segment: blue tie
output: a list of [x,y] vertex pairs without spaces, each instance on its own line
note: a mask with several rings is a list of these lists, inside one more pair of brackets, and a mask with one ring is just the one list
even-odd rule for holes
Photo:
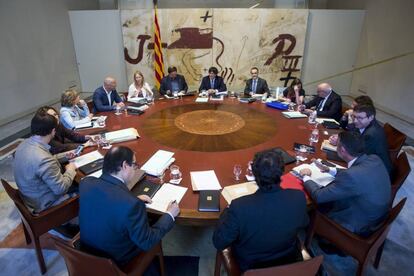
[[214,80],[216,79],[212,79],[210,80],[211,88],[212,89],[214,89]]
[[253,80],[252,92],[256,93],[257,84],[257,80],[255,80],[257,79]]

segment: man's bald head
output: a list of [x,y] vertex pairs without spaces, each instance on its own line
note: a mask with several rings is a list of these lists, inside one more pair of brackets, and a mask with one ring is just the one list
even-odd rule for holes
[[318,96],[324,98],[328,96],[331,92],[332,91],[332,87],[327,83],[322,83],[318,85],[317,90]]
[[112,77],[109,76],[104,79],[104,85],[105,89],[109,92],[110,91],[115,90],[116,86],[116,79]]

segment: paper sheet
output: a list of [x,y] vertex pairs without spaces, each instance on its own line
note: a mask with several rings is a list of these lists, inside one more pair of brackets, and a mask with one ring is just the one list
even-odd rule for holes
[[162,174],[172,163],[175,159],[173,157],[174,153],[172,152],[161,150],[159,150],[140,168],[145,171],[149,174],[154,176],[158,176]]
[[339,125],[337,121],[335,119],[327,118],[317,118],[316,121],[318,124],[321,124],[325,121],[329,122],[333,122]]
[[291,111],[287,112],[282,112],[283,115],[288,118],[304,118],[308,117],[306,115],[301,113],[302,112],[294,111]]
[[77,169],[78,168],[82,166],[93,162],[96,160],[103,158],[103,157],[97,150],[86,154],[82,155],[71,160],[71,162],[73,162]]
[[222,188],[220,184],[214,171],[215,170],[210,170],[208,171],[202,171],[190,172],[192,187],[194,191],[207,190],[219,190]]
[[207,98],[199,97],[195,100],[195,102],[200,103],[207,103],[209,99],[210,98],[205,97]]
[[[335,177],[328,173],[325,173],[321,172],[319,168],[313,163],[309,164],[303,164],[292,169],[297,173],[299,173],[301,169],[307,168],[311,170],[312,171],[311,180],[322,186],[325,186],[332,182],[335,178]],[[345,168],[341,166],[336,164],[335,164],[337,168]]]
[[166,183],[161,186],[161,187],[156,193],[152,199],[152,203],[150,204],[146,204],[146,207],[150,209],[156,210],[162,212],[166,212],[169,203],[174,200],[178,203],[180,202],[186,192],[188,188],[174,185],[172,184]]

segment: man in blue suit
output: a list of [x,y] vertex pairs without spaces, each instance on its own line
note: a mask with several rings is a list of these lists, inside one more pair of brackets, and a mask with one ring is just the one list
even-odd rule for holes
[[311,171],[307,169],[300,170],[300,173],[303,177],[305,187],[313,199],[327,216],[350,231],[359,235],[367,236],[377,229],[388,213],[391,195],[390,189],[391,185],[387,171],[381,159],[376,155],[368,155],[364,154],[364,143],[362,138],[356,132],[343,132],[339,134],[337,150],[339,156],[348,163],[348,169],[342,170],[319,165],[322,171],[326,171],[335,176],[334,181],[324,187],[319,186],[318,184],[311,180]]
[[284,189],[280,187],[281,176],[284,170],[284,162],[281,153],[273,150],[268,150],[256,154],[252,167],[253,173],[259,188],[254,194],[238,198],[232,201],[230,205],[222,214],[213,236],[213,242],[217,250],[222,250],[230,246],[242,271],[249,269],[280,265],[303,260],[297,241],[297,232],[308,224],[307,206],[304,193],[298,190]]
[[124,107],[124,103],[119,95],[116,90],[116,80],[112,77],[106,77],[103,86],[96,89],[93,95],[93,106],[94,112],[110,111],[116,109],[116,106]]
[[172,67],[168,67],[168,76],[163,77],[163,78],[160,85],[160,93],[161,95],[165,95],[172,96],[172,93],[176,91],[178,92],[187,93],[188,87],[185,79],[183,75],[177,74],[177,68],[174,66],[170,66]]
[[175,218],[180,212],[178,205],[174,202],[170,203],[165,214],[161,216],[157,222],[151,226],[149,225],[146,212],[145,202],[152,202],[147,195],[134,196],[127,188],[127,183],[134,179],[137,167],[133,150],[126,147],[114,147],[107,152],[104,158],[103,173],[100,178],[90,177],[84,178],[79,185],[80,195],[79,223],[81,235],[81,243],[87,248],[91,248],[110,256],[118,265],[124,265],[142,251],[147,251],[157,244],[174,225]]
[[210,94],[218,92],[226,91],[227,89],[226,85],[224,82],[223,78],[219,76],[217,76],[219,70],[215,67],[210,67],[208,71],[210,75],[203,77],[199,88],[199,92],[206,91]]
[[251,70],[251,74],[252,78],[246,81],[246,87],[245,85],[244,93],[246,97],[250,97],[254,95],[255,94],[261,94],[267,97],[269,93],[269,90],[268,85],[266,80],[259,77],[258,78],[259,72],[259,71],[257,67],[252,67]]

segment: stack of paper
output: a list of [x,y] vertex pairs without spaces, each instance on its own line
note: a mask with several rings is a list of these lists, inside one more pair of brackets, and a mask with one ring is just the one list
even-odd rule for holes
[[128,106],[127,109],[134,110],[144,111],[149,108],[149,106],[145,104],[142,105],[138,107],[136,106]]
[[327,150],[335,152],[337,152],[337,146],[335,146],[329,143],[329,140],[324,140],[321,145],[321,150]]
[[174,185],[166,183],[161,186],[161,187],[152,198],[152,203],[150,204],[146,204],[147,208],[162,212],[166,212],[168,206],[170,202],[175,200],[178,204],[180,202],[186,192],[188,188]]
[[146,99],[143,97],[128,97],[128,101],[127,99],[128,102],[139,103],[146,103]]
[[306,115],[301,113],[302,112],[294,111],[285,111],[287,112],[282,112],[283,116],[287,118],[304,118],[308,117]]
[[126,128],[128,129],[124,129],[116,131],[108,132],[104,134],[104,138],[110,143],[117,143],[132,140],[139,138],[140,136],[135,128]]
[[103,158],[102,154],[97,151],[98,150],[82,155],[71,160],[71,162],[73,162],[77,169],[78,168],[82,166],[93,162],[99,159]]
[[240,197],[252,194],[256,192],[258,188],[257,184],[253,181],[254,182],[247,182],[239,184],[227,186],[223,188],[222,193],[223,196],[228,203],[229,204],[231,204],[231,201]]
[[166,169],[175,161],[175,158],[173,158],[174,153],[172,152],[162,150],[158,150],[141,168],[143,170],[148,174],[155,176],[159,176],[163,174]]
[[207,103],[209,99],[207,98],[209,97],[197,97],[197,100],[196,98],[195,102],[200,103]]
[[220,184],[214,171],[215,170],[211,170],[207,171],[202,171],[190,172],[191,180],[192,187],[193,191],[208,190],[219,190],[222,188]]
[[212,95],[210,98],[210,100],[215,101],[222,101],[224,100],[224,96],[223,95],[219,95],[215,94],[217,95]]
[[88,175],[86,176],[88,177],[92,176],[93,177],[99,178],[102,174],[102,170],[102,169],[95,172]]
[[[296,173],[294,174],[299,174],[300,170],[306,168],[310,169],[312,173],[310,177],[313,181],[322,186],[325,186],[332,182],[335,178],[335,177],[328,173],[321,172],[319,168],[313,163],[309,164],[303,164],[292,169]],[[337,168],[345,168],[343,167],[335,164]]]

